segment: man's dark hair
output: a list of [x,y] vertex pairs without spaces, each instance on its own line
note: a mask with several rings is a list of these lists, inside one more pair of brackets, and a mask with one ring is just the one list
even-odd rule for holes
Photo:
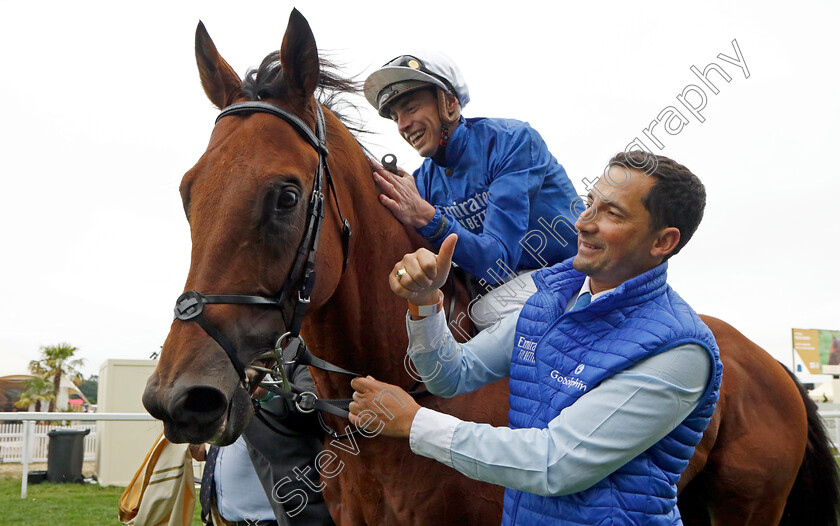
[[696,175],[684,166],[669,158],[637,150],[617,153],[609,162],[609,166],[616,165],[640,171],[646,175],[656,177],[655,181],[647,196],[643,200],[643,204],[650,214],[650,229],[655,230],[668,227],[676,227],[680,232],[680,241],[676,247],[664,260],[676,254],[687,244],[702,220],[706,201],[705,187]]

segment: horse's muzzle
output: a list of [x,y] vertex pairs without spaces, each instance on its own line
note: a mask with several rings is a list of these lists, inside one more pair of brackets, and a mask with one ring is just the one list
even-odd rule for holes
[[171,443],[198,443],[211,442],[218,445],[226,445],[235,441],[250,421],[252,410],[248,393],[243,388],[236,388],[229,399],[218,387],[207,385],[175,386],[167,392],[158,390],[154,376],[149,382],[143,396],[143,403],[150,414],[164,423],[164,434]]

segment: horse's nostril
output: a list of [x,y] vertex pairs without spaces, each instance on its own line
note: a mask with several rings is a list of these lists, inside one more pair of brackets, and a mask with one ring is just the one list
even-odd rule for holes
[[227,408],[228,402],[224,394],[218,389],[214,387],[204,386],[197,386],[188,389],[181,399],[181,403],[177,404],[172,414],[176,421],[196,423],[200,425],[209,424],[214,422],[223,415]]
[[183,404],[184,410],[195,413],[216,412],[226,407],[227,403],[225,396],[220,390],[210,387],[196,387],[189,390]]

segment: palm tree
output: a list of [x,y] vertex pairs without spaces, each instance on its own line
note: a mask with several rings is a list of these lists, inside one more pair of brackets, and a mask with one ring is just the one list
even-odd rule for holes
[[84,359],[71,359],[78,349],[67,343],[61,343],[57,345],[41,347],[42,359],[30,361],[29,369],[33,375],[46,381],[52,380],[52,397],[49,401],[49,412],[55,411],[55,403],[59,392],[61,377],[66,374],[75,384],[82,380],[82,373],[77,369],[84,364]]
[[15,402],[15,406],[19,408],[26,409],[35,403],[35,410],[40,412],[42,403],[49,403],[55,401],[55,395],[51,381],[35,376],[27,379],[25,383],[26,389],[19,394],[18,401]]

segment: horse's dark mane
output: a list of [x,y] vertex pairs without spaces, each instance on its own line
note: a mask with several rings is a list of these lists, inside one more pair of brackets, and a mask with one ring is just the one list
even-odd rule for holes
[[[357,105],[348,99],[345,95],[357,95],[361,93],[362,83],[353,77],[344,77],[338,73],[339,66],[326,58],[319,57],[320,71],[319,80],[315,95],[317,100],[334,114],[351,132],[358,139],[359,134],[364,133],[360,117],[348,115],[348,110],[359,116],[359,109]],[[286,85],[283,78],[283,72],[280,60],[280,51],[274,51],[266,56],[257,69],[249,69],[242,83],[242,91],[253,100],[272,98],[286,98]]]

